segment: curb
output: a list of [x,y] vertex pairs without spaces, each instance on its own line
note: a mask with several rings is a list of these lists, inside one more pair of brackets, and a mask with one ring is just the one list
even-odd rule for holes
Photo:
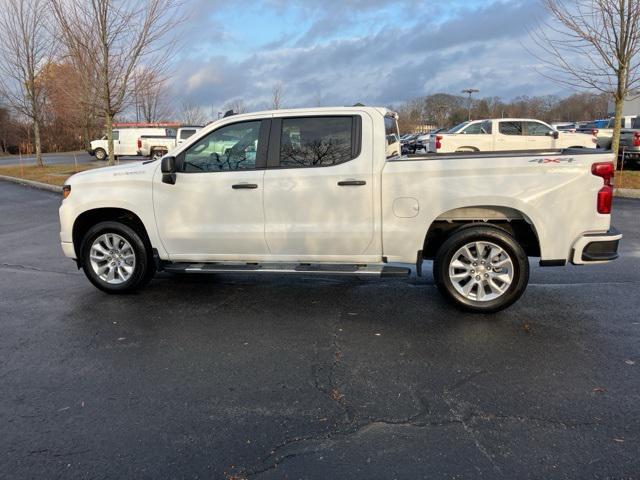
[[62,193],[62,187],[25,179],[10,176],[0,175],[0,180],[4,180],[19,184],[20,184],[56,193]]
[[640,199],[640,189],[617,188],[614,189],[614,194],[616,197]]

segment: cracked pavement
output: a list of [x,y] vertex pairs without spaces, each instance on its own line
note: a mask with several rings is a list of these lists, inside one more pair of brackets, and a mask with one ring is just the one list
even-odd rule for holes
[[228,479],[607,478],[640,478],[640,202],[616,199],[613,224],[624,233],[620,259],[608,265],[543,269],[532,264],[531,284],[522,299],[507,311],[491,316],[466,315],[450,308],[437,294],[427,262],[424,278],[394,279],[221,275],[198,277],[160,275],[137,295],[109,296],[95,289],[59,250],[56,195],[0,181],[0,434],[0,478],[213,478]]

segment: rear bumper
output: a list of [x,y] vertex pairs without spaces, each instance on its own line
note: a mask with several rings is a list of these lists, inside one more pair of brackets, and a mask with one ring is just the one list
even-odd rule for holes
[[584,264],[605,263],[618,258],[618,250],[619,242],[623,235],[613,227],[608,232],[596,234],[586,234],[577,239],[572,248],[571,263],[578,265]]

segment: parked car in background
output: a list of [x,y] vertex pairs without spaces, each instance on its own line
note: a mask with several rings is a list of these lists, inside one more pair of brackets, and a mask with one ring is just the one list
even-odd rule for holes
[[406,136],[405,136],[404,140],[401,140],[401,148],[402,154],[414,153],[416,151],[413,149],[413,145],[415,141],[415,139],[419,136],[416,134],[410,134]]
[[554,129],[549,125],[541,121],[532,119],[510,119],[502,118],[464,122],[445,133],[440,133],[433,136],[430,141],[429,151],[439,153],[485,151],[526,150],[568,148],[596,148],[596,136],[578,133],[560,132]]
[[551,127],[561,132],[575,133],[578,126],[574,123],[567,123],[565,124],[551,124]]
[[[138,156],[138,140],[141,136],[148,135],[156,135],[160,136],[175,135],[175,128],[169,127],[119,127],[113,129],[114,154],[116,157],[125,156]],[[91,141],[88,153],[95,156],[97,160],[105,160],[108,156],[108,143],[107,136],[105,135],[100,139]]]
[[74,260],[96,287],[112,294],[132,291],[149,282],[157,270],[178,273],[200,273],[409,276],[413,264],[421,276],[423,260],[433,260],[433,273],[438,290],[457,307],[478,312],[494,312],[507,307],[523,294],[529,279],[529,257],[538,257],[542,266],[603,263],[615,259],[621,234],[611,228],[613,165],[609,154],[592,150],[449,155],[399,156],[396,115],[384,108],[354,107],[281,110],[243,114],[213,122],[161,160],[84,171],[69,178],[63,188],[64,198],[59,210],[63,253]]
[[141,135],[137,142],[138,148],[137,153],[142,156],[157,159],[161,157],[193,135],[203,127],[201,126],[182,126],[173,135]]
[[[591,124],[587,124],[576,131],[585,133],[596,130],[597,142],[597,148],[611,150],[614,124],[614,118],[612,117],[604,122],[598,127],[596,123]],[[638,116],[623,116],[621,127],[623,129],[634,129],[640,127],[640,119],[636,120]]]
[[621,129],[619,151],[622,156],[620,160],[624,168],[636,170],[640,169],[640,117],[635,117],[632,122],[633,128],[625,129]]

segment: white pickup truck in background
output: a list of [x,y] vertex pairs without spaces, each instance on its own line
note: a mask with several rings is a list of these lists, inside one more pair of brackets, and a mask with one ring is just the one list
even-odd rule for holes
[[430,137],[428,151],[436,153],[469,152],[504,151],[547,149],[582,148],[593,149],[597,147],[597,140],[594,134],[563,132],[558,131],[542,121],[530,119],[516,119],[500,118],[465,122],[444,133],[440,133]]
[[313,275],[410,275],[412,264],[421,276],[423,260],[432,260],[436,285],[446,298],[462,309],[489,313],[509,306],[522,295],[529,280],[529,257],[538,257],[542,266],[601,263],[615,259],[621,234],[611,228],[613,154],[590,149],[499,153],[462,153],[447,155],[401,156],[396,115],[384,108],[352,107],[268,111],[227,117],[207,126],[160,160],[85,171],[70,177],[63,189],[64,199],[60,208],[61,244],[65,255],[76,260],[94,286],[111,293],[132,291],[148,282],[157,271],[196,273],[279,273]]
[[[175,129],[164,127],[128,127],[124,128],[113,128],[114,153],[116,157],[125,156],[138,156],[138,140],[141,136],[150,135],[154,135],[163,136],[175,134]],[[95,156],[97,160],[106,160],[108,156],[108,141],[105,134],[102,138],[90,142],[89,154]]]
[[185,141],[198,131],[202,129],[202,126],[181,126],[177,131],[169,132],[165,135],[141,135],[137,141],[137,154],[145,157],[149,157],[153,159],[159,159],[171,150]]

